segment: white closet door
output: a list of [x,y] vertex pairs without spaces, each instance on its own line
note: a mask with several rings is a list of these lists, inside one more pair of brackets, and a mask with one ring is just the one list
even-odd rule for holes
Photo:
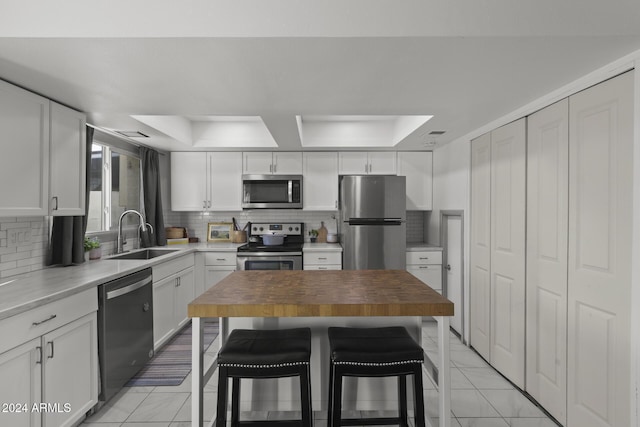
[[470,343],[485,359],[490,360],[490,281],[491,239],[491,205],[490,201],[491,187],[491,135],[488,133],[471,141],[471,236],[470,259]]
[[568,389],[568,424],[572,426],[630,426],[630,392],[630,332],[632,193],[633,123],[633,72],[629,72],[570,97],[569,188]]
[[568,207],[568,99],[564,99],[528,117],[527,156],[527,200],[526,329],[526,390],[562,424],[566,426],[567,324],[567,267]]
[[490,360],[492,365],[519,387],[524,388],[525,366],[525,244],[526,138],[525,119],[520,119],[491,132],[491,298],[491,341]]

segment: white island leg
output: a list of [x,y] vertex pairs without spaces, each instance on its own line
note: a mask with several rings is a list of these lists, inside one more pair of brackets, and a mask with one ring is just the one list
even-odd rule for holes
[[203,342],[204,323],[200,317],[194,317],[192,320],[192,411],[191,415],[192,423],[192,427],[202,427],[203,423],[203,363],[204,359]]
[[434,317],[438,324],[438,346],[439,362],[438,373],[439,409],[439,427],[451,427],[451,382],[450,359],[450,345],[449,334],[450,324],[449,317],[443,316]]

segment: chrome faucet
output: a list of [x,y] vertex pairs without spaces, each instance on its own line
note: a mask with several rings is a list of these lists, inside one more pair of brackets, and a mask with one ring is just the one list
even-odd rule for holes
[[128,214],[132,213],[138,215],[140,222],[139,230],[143,232],[147,232],[147,224],[142,214],[135,210],[125,210],[119,217],[118,225],[117,246],[116,253],[123,253],[123,248],[124,240],[122,234],[122,226],[123,218]]

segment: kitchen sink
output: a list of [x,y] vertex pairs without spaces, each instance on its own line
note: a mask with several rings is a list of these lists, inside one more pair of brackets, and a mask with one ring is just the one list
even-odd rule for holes
[[151,259],[171,253],[178,251],[176,250],[150,249],[143,250],[132,252],[128,252],[112,256],[106,259],[115,260],[147,260]]

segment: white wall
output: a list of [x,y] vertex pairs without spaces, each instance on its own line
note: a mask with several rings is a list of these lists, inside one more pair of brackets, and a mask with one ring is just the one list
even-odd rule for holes
[[[440,210],[456,210],[463,211],[464,223],[464,260],[463,265],[464,295],[469,295],[469,265],[468,261],[469,255],[469,232],[470,228],[469,201],[470,167],[470,143],[466,140],[460,139],[435,150],[433,154],[433,204],[434,208],[427,220],[426,226],[428,243],[438,245],[445,244],[440,241]],[[469,298],[465,297],[463,310],[465,322],[464,329],[464,340],[469,343]]]

